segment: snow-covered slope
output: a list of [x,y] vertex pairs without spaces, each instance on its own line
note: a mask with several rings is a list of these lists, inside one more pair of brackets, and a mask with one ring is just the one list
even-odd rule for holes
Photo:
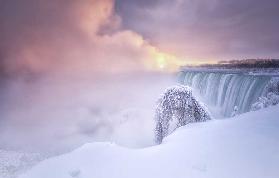
[[246,113],[226,120],[214,120],[202,123],[193,123],[180,128],[170,136],[166,137],[161,145],[140,149],[130,149],[110,143],[95,143],[87,144],[76,150],[70,153],[43,161],[19,178],[69,178],[73,177],[82,178],[152,178],[156,177],[163,178],[226,178],[279,178],[279,106],[273,106],[259,111]]
[[0,178],[14,178],[18,176],[20,174],[29,169],[40,161],[44,159],[44,158],[45,157],[40,154],[36,153],[32,153],[18,152],[14,151],[0,150]]

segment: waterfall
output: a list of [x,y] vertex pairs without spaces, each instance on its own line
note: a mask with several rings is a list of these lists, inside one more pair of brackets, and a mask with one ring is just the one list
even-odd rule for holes
[[194,91],[198,93],[202,99],[204,103],[213,108],[218,108],[218,115],[226,117],[230,117],[234,111],[237,114],[239,114],[250,111],[252,104],[256,102],[260,96],[262,96],[264,92],[266,87],[270,81],[272,77],[267,75],[253,75],[248,73],[240,72],[231,72],[231,73],[223,71],[188,71],[186,70],[179,73],[179,80],[181,84],[186,85],[192,87]]

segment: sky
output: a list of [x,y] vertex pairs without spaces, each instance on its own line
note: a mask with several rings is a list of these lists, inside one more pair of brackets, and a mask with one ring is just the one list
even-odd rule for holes
[[133,0],[118,0],[116,3],[116,9],[122,18],[124,26],[141,34],[161,49],[175,54],[180,57],[190,60],[200,59],[207,60],[252,58],[278,58],[279,54],[279,35],[278,37],[279,23],[278,19],[279,15],[278,7],[279,3],[277,0],[212,0],[208,1],[204,0],[175,0],[171,1],[165,0],[145,0],[141,1]]
[[172,70],[186,63],[210,62],[220,60],[250,58],[279,58],[279,23],[278,19],[279,13],[278,9],[279,4],[278,0],[213,0],[209,1],[201,0],[99,0],[85,0],[81,1],[71,0],[59,0],[55,1],[39,0],[0,0],[0,69],[2,74],[29,73],[57,73],[61,74],[84,73],[115,73],[137,71]]

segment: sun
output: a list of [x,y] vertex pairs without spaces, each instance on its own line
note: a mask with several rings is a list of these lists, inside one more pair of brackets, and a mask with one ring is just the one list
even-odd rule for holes
[[157,58],[156,56],[156,60],[157,66],[161,69],[167,68],[166,67],[166,56],[165,58],[164,54],[158,54]]
[[184,63],[175,56],[170,54],[169,54],[161,52],[158,52],[155,57],[156,68],[160,70],[167,71],[176,71],[179,67],[180,66]]
[[147,68],[151,70],[166,72],[173,72],[178,71],[180,67],[186,64],[186,60],[183,59],[176,56],[176,55],[169,53],[163,52],[157,48],[153,47],[151,47],[149,53],[149,54],[151,58],[145,63],[146,67]]

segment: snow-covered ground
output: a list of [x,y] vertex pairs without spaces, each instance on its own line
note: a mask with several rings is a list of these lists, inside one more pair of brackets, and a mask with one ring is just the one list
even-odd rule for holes
[[152,178],[156,177],[165,178],[228,178],[279,178],[279,105],[257,111],[245,113],[229,119],[219,120],[213,120],[202,123],[195,123],[187,125],[178,129],[172,134],[164,139],[161,145],[138,149],[125,148],[112,143],[93,143],[87,144],[69,153],[48,159],[40,163],[19,178],[119,178],[144,178]]
[[0,150],[0,178],[14,178],[18,176],[20,174],[29,169],[43,159],[44,159],[44,156],[40,155],[42,154],[34,153],[30,153],[18,152],[14,151]]

